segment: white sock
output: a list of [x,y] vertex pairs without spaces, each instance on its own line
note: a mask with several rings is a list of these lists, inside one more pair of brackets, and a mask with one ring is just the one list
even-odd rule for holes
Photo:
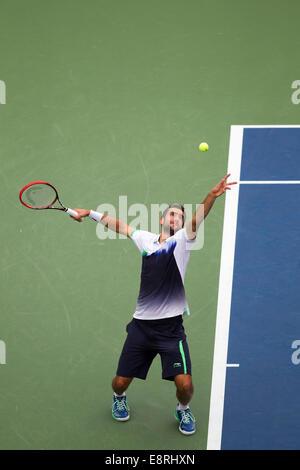
[[184,405],[179,402],[178,401],[177,409],[180,410],[185,410],[189,408],[189,404],[185,405]]
[[121,397],[126,396],[126,392],[124,392],[120,395],[114,392],[114,396],[119,397]]

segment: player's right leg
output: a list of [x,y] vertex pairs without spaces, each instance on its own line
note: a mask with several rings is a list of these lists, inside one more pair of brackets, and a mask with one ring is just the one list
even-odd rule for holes
[[112,382],[112,387],[114,391],[113,404],[113,410],[112,414],[114,418],[120,421],[126,421],[130,418],[129,409],[126,399],[126,391],[134,377],[145,380],[152,361],[156,354],[156,351],[151,350],[152,343],[150,345],[147,337],[138,321],[134,319],[127,325],[126,330],[128,334],[124,344],[118,365],[116,375]]

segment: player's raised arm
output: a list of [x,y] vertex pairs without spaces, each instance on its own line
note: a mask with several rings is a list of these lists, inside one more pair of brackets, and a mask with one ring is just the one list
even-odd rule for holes
[[230,175],[231,174],[227,174],[208,194],[204,201],[197,208],[192,219],[189,220],[186,225],[186,231],[189,239],[195,239],[198,229],[200,225],[204,219],[208,214],[216,199],[218,197],[224,193],[227,189],[231,190],[230,185],[237,184],[237,182],[225,182]]

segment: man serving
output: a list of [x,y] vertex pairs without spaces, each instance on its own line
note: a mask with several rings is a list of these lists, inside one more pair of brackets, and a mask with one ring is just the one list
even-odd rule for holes
[[190,250],[195,241],[198,229],[201,223],[208,214],[216,199],[237,182],[225,182],[231,174],[227,174],[209,193],[202,204],[197,207],[193,217],[184,225],[185,220],[184,207],[178,204],[171,204],[160,217],[161,233],[157,234],[142,230],[138,230],[114,217],[90,210],[75,209],[79,215],[73,219],[81,223],[84,217],[88,217],[119,233],[124,234],[133,241],[142,255],[142,264],[140,288],[135,311],[132,319],[126,328],[127,336],[120,356],[116,374],[112,382],[113,394],[112,417],[119,421],[127,421],[130,417],[130,410],[127,402],[126,391],[134,378],[145,379],[155,355],[160,354],[163,379],[174,381],[176,388],[177,406],[175,412],[175,416],[179,423],[179,431],[187,436],[195,433],[195,419],[191,412],[189,405],[194,392],[191,369],[191,361],[182,316],[190,314],[184,288],[184,278],[190,255]]

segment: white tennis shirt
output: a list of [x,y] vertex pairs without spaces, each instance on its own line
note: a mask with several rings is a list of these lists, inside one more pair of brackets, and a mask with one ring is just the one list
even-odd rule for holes
[[156,234],[142,230],[134,230],[130,236],[137,247],[142,254],[142,263],[140,287],[134,318],[146,320],[162,319],[184,314],[190,315],[190,311],[186,298],[184,287],[184,279],[187,265],[190,255],[190,250],[195,240],[188,239],[185,227],[176,232],[173,236],[169,237],[160,244],[159,241],[160,234]]

